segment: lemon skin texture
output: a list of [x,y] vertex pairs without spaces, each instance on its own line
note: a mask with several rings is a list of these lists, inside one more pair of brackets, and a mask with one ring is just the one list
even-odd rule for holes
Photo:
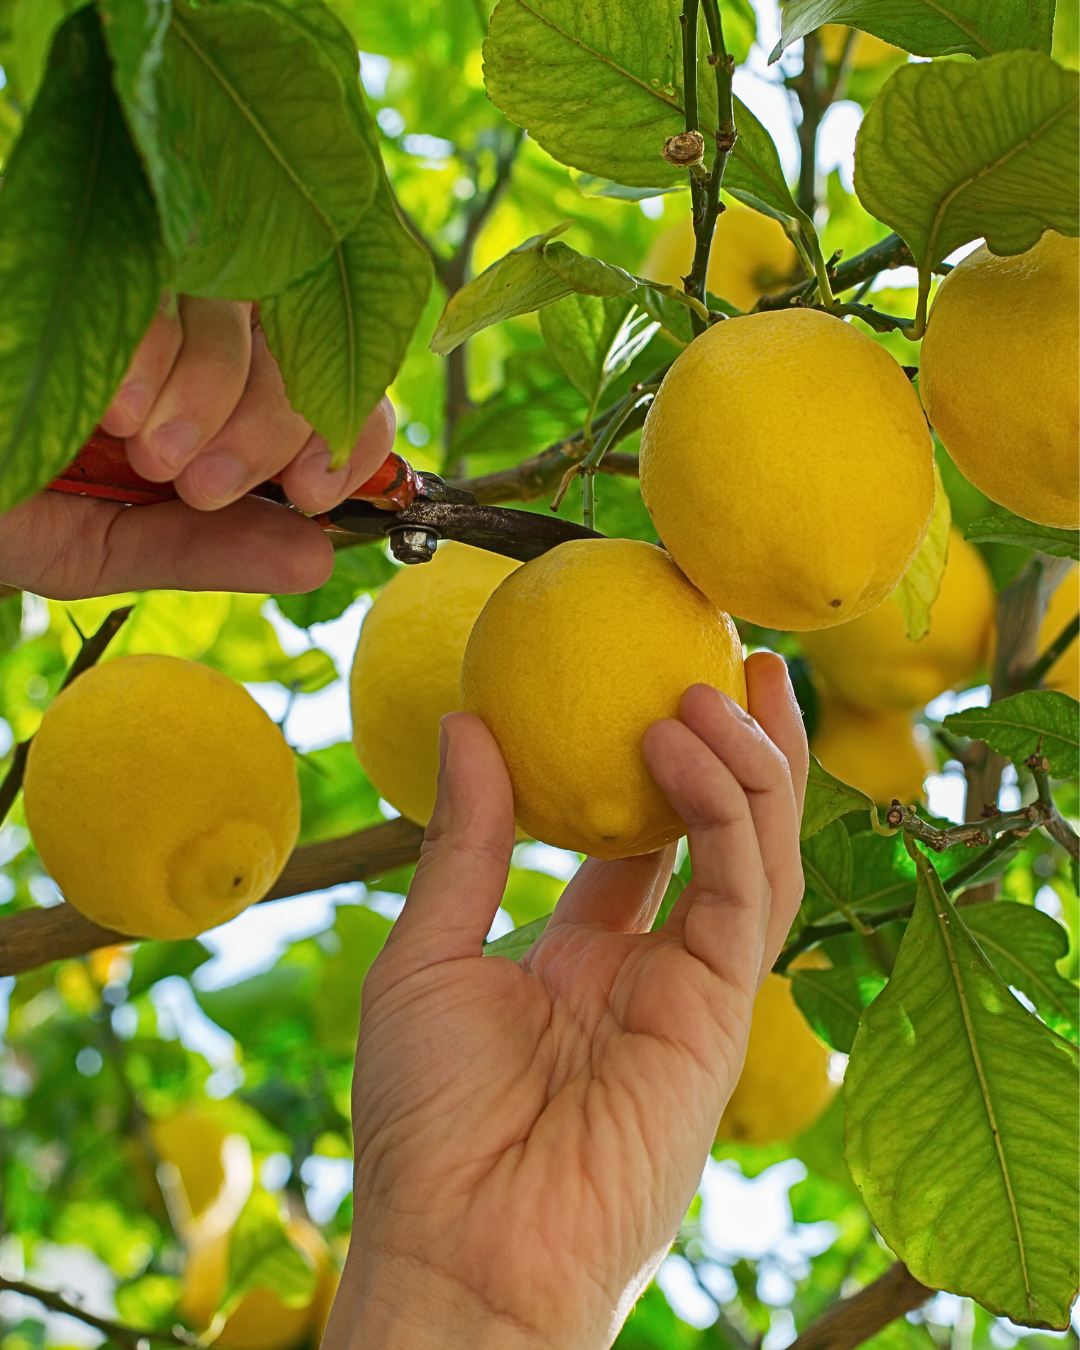
[[907,638],[901,608],[890,600],[849,623],[803,635],[802,644],[818,675],[831,693],[853,705],[870,711],[911,710],[921,707],[945,691],[976,676],[988,664],[994,642],[996,597],[992,579],[980,552],[955,529],[950,534],[947,560],[938,597],[932,606],[929,632],[917,642]]
[[[1048,648],[1080,609],[1080,567],[1073,566],[1051,595],[1038,637],[1038,650],[1040,654]],[[1050,668],[1043,680],[1044,687],[1061,691],[1076,699],[1080,699],[1080,641],[1075,638]]]
[[[855,30],[853,40],[853,58],[851,64],[853,69],[865,69],[875,67],[894,57],[905,55],[902,50],[869,33]],[[818,29],[818,37],[826,61],[832,64],[839,62],[844,52],[849,30],[847,26],[838,24],[825,24]]]
[[829,773],[863,792],[877,805],[889,805],[895,797],[906,805],[922,799],[924,778],[935,768],[929,753],[916,741],[908,714],[900,712],[869,712],[823,697],[819,704],[819,721],[809,748]]
[[1033,249],[1013,257],[997,257],[980,245],[943,279],[932,306],[922,345],[920,391],[928,417],[962,474],[995,502],[1025,518],[1046,525],[1074,529],[1080,524],[1080,476],[1077,459],[1080,428],[1078,290],[1080,286],[1080,241],[1047,230]]
[[827,1107],[837,1089],[827,1076],[830,1052],[814,1035],[794,1001],[789,980],[770,972],[755,999],[744,1068],[720,1122],[716,1139],[759,1145],[791,1139],[812,1125]]
[[[790,284],[793,275],[799,275],[797,252],[778,221],[741,205],[728,203],[718,219],[713,239],[706,279],[706,289],[741,310],[750,310],[762,294],[775,294]],[[657,237],[642,265],[642,274],[650,279],[682,288],[682,279],[692,267],[695,243],[692,221],[688,217],[667,229]]]
[[685,574],[722,610],[765,627],[803,632],[843,623],[881,604],[903,576],[929,526],[934,496],[931,437],[914,391],[896,360],[870,338],[821,311],[805,309],[761,313],[716,323],[681,353],[669,371],[648,414],[641,437],[640,491],[662,542]]
[[648,772],[641,750],[641,737],[652,722],[676,716],[683,692],[697,682],[710,684],[747,706],[741,644],[732,622],[691,585],[663,550],[637,540],[570,541],[521,566],[493,593],[472,631],[462,669],[463,706],[483,719],[497,740],[511,777],[518,825],[539,841],[602,858],[620,858],[655,850],[685,834],[685,827]]
[[300,823],[300,802],[294,758],[279,729],[240,685],[203,665],[171,656],[131,655],[103,663],[84,673],[52,702],[30,747],[24,784],[26,818],[41,859],[69,903],[89,919],[124,934],[169,940],[190,937],[228,920],[265,895],[281,871],[295,843]]
[[461,708],[461,663],[472,626],[493,591],[520,563],[455,541],[440,544],[433,559],[424,565],[403,567],[380,592],[363,623],[351,673],[351,700],[354,744],[359,761],[382,797],[406,818],[426,826],[434,808],[438,775],[439,718]]

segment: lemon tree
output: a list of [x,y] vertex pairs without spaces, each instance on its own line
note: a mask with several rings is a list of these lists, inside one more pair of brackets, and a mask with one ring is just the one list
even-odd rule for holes
[[[606,536],[517,565],[452,541],[403,571],[379,545],[338,548],[333,577],[302,597],[152,592],[59,604],[13,591],[0,575],[0,1350],[37,1350],[56,1342],[48,1311],[93,1317],[111,1344],[192,1339],[224,1350],[316,1349],[349,1243],[350,1077],[363,977],[392,929],[434,801],[439,716],[467,706],[488,720],[513,773],[520,838],[490,952],[524,955],[582,854],[619,855],[677,840],[683,829],[647,775],[640,733],[696,679],[742,696],[742,655],[769,646],[787,659],[814,755],[802,827],[805,900],[755,1009],[743,1078],[727,1106],[705,1191],[618,1337],[619,1350],[703,1350],[791,1341],[1042,1350],[1077,1297],[1077,9],[1066,0],[0,0],[0,513],[43,489],[98,421],[165,290],[255,301],[293,404],[341,456],[386,390],[397,410],[397,451],[485,502],[552,511]],[[791,1220],[755,1246],[737,1224],[715,1225],[707,1184],[784,1180]],[[824,172],[826,115],[860,120],[852,171]],[[662,915],[691,876],[684,851]]]

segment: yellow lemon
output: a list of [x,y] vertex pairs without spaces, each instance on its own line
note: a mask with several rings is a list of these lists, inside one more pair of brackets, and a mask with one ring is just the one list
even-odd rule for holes
[[805,631],[840,624],[874,608],[895,588],[917,551],[930,521],[935,496],[931,440],[919,402],[900,366],[880,345],[836,318],[809,308],[762,313],[716,323],[681,353],[669,371],[647,416],[640,443],[641,494],[664,545],[692,582],[723,610],[768,628]]
[[[320,1233],[306,1220],[293,1218],[286,1225],[286,1232],[293,1245],[316,1272],[315,1292],[309,1301],[298,1307],[287,1305],[272,1288],[259,1286],[246,1292],[225,1321],[219,1333],[210,1343],[222,1350],[290,1350],[307,1342],[317,1317],[323,1317],[323,1307],[315,1303],[320,1283],[333,1264],[326,1244]],[[210,1327],[224,1291],[228,1267],[230,1231],[189,1251],[184,1271],[184,1286],[178,1309],[186,1320],[202,1332]]]
[[[1046,650],[1080,609],[1080,567],[1073,566],[1051,595],[1038,637],[1038,649],[1040,653]],[[1075,699],[1080,699],[1080,642],[1075,638],[1050,668],[1043,680],[1044,687],[1063,691]]]
[[153,1122],[150,1127],[153,1145],[159,1160],[175,1169],[175,1174],[161,1173],[161,1180],[175,1228],[186,1244],[198,1243],[225,1233],[236,1221],[252,1190],[254,1174],[250,1145],[243,1136],[228,1131],[218,1119],[200,1107],[189,1107]]
[[300,805],[294,757],[280,731],[241,685],[197,662],[159,655],[128,655],[83,673],[50,705],[30,748],[24,785],[26,819],[44,865],[74,907],[91,920],[126,934],[163,939],[188,938],[231,918],[267,893],[287,860],[299,831]]
[[789,979],[770,972],[756,997],[743,1070],[721,1120],[716,1138],[757,1145],[790,1139],[807,1129],[825,1110],[837,1089],[828,1076],[830,1050],[817,1039],[794,1001]]
[[954,528],[950,534],[947,563],[938,596],[932,608],[930,632],[917,643],[907,638],[903,616],[898,605],[889,600],[849,623],[803,635],[803,647],[830,691],[852,705],[869,710],[910,710],[921,707],[939,694],[976,675],[987,664],[993,643],[996,598],[991,575],[979,551]]
[[[907,57],[903,50],[869,33],[854,29],[851,68],[860,69],[871,68],[897,56]],[[850,29],[846,25],[824,24],[817,30],[820,43],[826,61],[833,64],[839,62],[843,54]]]
[[920,389],[928,417],[963,475],[994,501],[1026,519],[1073,530],[1080,522],[1080,478],[1077,467],[1080,414],[1077,374],[1080,351],[1078,288],[1080,284],[1080,241],[1047,230],[1033,249],[1013,257],[996,257],[982,245],[964,258],[942,281],[934,301],[922,345]]
[[818,723],[810,748],[824,768],[831,774],[865,793],[875,804],[888,805],[895,798],[906,804],[922,799],[924,778],[935,768],[929,752],[915,738],[908,714],[895,711],[869,712],[826,697],[820,700]]
[[641,752],[641,738],[650,723],[676,715],[681,696],[689,685],[703,681],[720,689],[746,707],[741,644],[731,620],[695,589],[663,550],[639,541],[613,539],[566,542],[513,572],[493,594],[473,628],[462,667],[463,706],[483,719],[497,740],[511,776],[518,822],[530,835],[546,843],[603,858],[618,858],[654,850],[680,837],[686,829],[649,774]]
[[442,542],[430,563],[402,568],[379,594],[363,623],[351,673],[351,698],[354,746],[361,765],[384,799],[410,820],[426,825],[434,808],[438,775],[439,720],[444,714],[461,709],[460,679],[462,658],[473,624],[493,591],[519,564],[514,560],[460,543]]
[[[801,275],[795,248],[777,220],[740,205],[729,203],[718,219],[711,248],[706,280],[707,290],[741,310],[750,310],[761,295],[778,293]],[[692,265],[695,245],[692,221],[688,217],[667,229],[657,237],[642,265],[642,274],[655,281],[679,287]]]

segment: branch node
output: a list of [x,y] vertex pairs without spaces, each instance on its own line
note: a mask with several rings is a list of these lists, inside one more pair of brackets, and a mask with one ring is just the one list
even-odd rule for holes
[[696,130],[688,130],[666,138],[660,155],[669,163],[679,167],[690,167],[701,164],[703,160],[705,143],[702,134]]

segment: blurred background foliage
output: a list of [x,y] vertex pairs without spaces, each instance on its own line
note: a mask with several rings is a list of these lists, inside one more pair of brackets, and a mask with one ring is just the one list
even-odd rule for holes
[[[168,1328],[183,1320],[183,1270],[175,1209],[165,1202],[152,1124],[194,1109],[249,1147],[257,1194],[274,1196],[272,1223],[314,1219],[339,1264],[350,1232],[350,1081],[362,976],[381,946],[410,879],[407,869],[317,899],[279,902],[202,941],[105,949],[6,980],[7,1024],[0,1054],[0,1276],[82,1291],[88,1308],[136,1327]],[[449,290],[532,235],[572,218],[567,244],[636,271],[659,234],[689,214],[686,192],[635,201],[597,196],[503,118],[484,95],[481,50],[491,0],[331,0],[355,36],[383,153],[400,205],[434,254],[440,278],[392,393],[398,416],[398,448],[413,464],[463,478],[507,468],[580,429],[585,404],[544,346],[535,314],[490,327],[469,343],[456,377],[427,345]],[[841,1160],[841,1099],[798,1139],[765,1146],[719,1144],[673,1253],[623,1329],[619,1350],[780,1350],[832,1300],[874,1279],[893,1259],[875,1235]],[[332,579],[312,596],[278,597],[157,592],[126,598],[136,609],[109,653],[156,651],[200,660],[253,688],[296,746],[303,800],[302,843],[340,836],[391,814],[361,771],[348,738],[343,683],[362,612],[395,567],[378,548],[340,552]],[[0,598],[0,757],[33,732],[80,643],[118,599],[55,604],[16,594]],[[1062,1338],[1006,1325],[967,1300],[941,1295],[924,1312],[893,1323],[871,1343],[876,1350],[1048,1348]],[[1068,932],[1068,954],[1057,967],[1068,980],[1078,976],[1076,888],[1063,849],[1036,835],[1005,866],[1005,895],[1056,917]],[[11,146],[37,79],[31,53],[36,0],[0,2],[0,153]],[[575,860],[527,843],[519,847],[499,922],[503,932],[549,913]],[[0,915],[58,901],[16,809],[0,832]],[[820,175],[817,213],[826,252],[850,256],[885,236],[836,168]],[[0,1350],[94,1344],[101,1337],[12,1293],[0,1294]],[[600,478],[597,525],[607,534],[654,539],[634,479]],[[725,33],[738,60],[763,73],[762,48],[752,48],[761,18],[747,0],[724,0]],[[899,935],[883,928],[872,948],[854,935],[827,944],[835,962],[888,969]],[[955,522],[962,526],[992,510],[939,453]],[[609,392],[611,400],[678,353],[672,340],[660,332]],[[929,713],[918,720],[941,785],[963,780]],[[857,117],[896,62],[854,71],[845,104]],[[1030,556],[1015,545],[979,545],[1000,590]],[[874,302],[891,314],[914,314],[914,278],[874,290]],[[1056,56],[1076,66],[1076,4],[1059,6]],[[897,334],[873,335],[907,366],[918,365],[918,348]],[[746,633],[796,658],[796,638]],[[762,81],[798,73],[797,51]],[[1075,785],[1059,790],[1061,809],[1076,817]],[[867,823],[845,818],[854,842]],[[1017,799],[1031,788],[1020,780],[1006,787]],[[298,1338],[317,1338],[314,1316]],[[580,513],[574,489],[564,510]]]

